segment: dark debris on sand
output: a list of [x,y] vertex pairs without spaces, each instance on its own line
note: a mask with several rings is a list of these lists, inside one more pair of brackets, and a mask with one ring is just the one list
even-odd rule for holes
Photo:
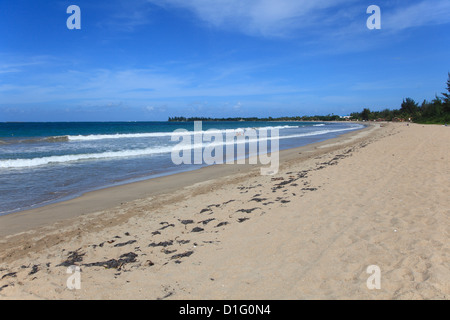
[[10,272],[12,273],[8,273],[4,275],[0,278],[0,280],[2,280],[7,277],[16,277],[17,272]]
[[157,243],[152,243],[147,246],[151,247],[165,247],[173,245],[173,240],[169,240],[171,241],[165,241]]
[[214,218],[210,218],[212,219],[208,219],[198,222],[201,223],[204,225],[206,225],[210,222],[216,219]]
[[235,212],[238,212],[251,213],[253,211],[257,209],[261,209],[258,207],[254,207],[256,208],[246,209],[240,209]]
[[79,251],[80,249],[75,250],[77,251],[73,251],[69,252],[67,260],[57,265],[57,267],[60,266],[69,267],[73,265],[75,265],[80,262],[83,261],[83,255],[84,257],[85,253],[80,253]]
[[120,270],[125,264],[136,262],[136,258],[138,255],[133,252],[129,252],[120,256],[119,259],[111,259],[107,261],[97,262],[85,264],[82,265],[88,267],[99,266],[104,267],[108,269],[116,269]]
[[223,222],[221,222],[215,226],[217,227],[215,228],[219,227],[224,226],[230,223],[226,221]]
[[114,247],[120,247],[135,243],[136,242],[138,241],[135,240],[132,240],[122,243],[115,244]]
[[30,271],[28,275],[32,275],[38,272],[39,270],[39,266],[37,265],[33,265],[32,268],[32,270]]
[[186,252],[174,255],[171,258],[172,260],[177,259],[184,258],[182,257],[187,257],[191,256],[194,252],[195,251],[188,251]]

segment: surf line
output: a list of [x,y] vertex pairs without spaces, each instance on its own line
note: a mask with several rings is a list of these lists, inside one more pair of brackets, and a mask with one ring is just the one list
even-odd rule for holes
[[[171,136],[171,141],[179,141],[179,143],[173,147],[171,154],[171,160],[175,165],[188,164],[205,164],[209,165],[218,164],[235,164],[235,159],[237,164],[246,164],[246,145],[248,144],[249,154],[249,164],[256,164],[269,165],[269,167],[261,167],[261,175],[273,175],[278,172],[279,164],[279,129],[274,127],[266,128],[251,128],[243,130],[228,129],[223,133],[215,129],[210,129],[203,132],[201,120],[194,122],[194,131],[187,135],[187,129],[178,129],[173,132]],[[270,140],[270,153],[268,153],[268,143]],[[225,162],[223,151],[225,145]],[[235,146],[237,150],[235,158]],[[204,148],[204,142],[207,142]]]

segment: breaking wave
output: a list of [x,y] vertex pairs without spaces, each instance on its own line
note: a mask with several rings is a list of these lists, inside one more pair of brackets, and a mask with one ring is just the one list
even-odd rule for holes
[[[264,138],[260,138],[249,136],[249,139],[236,139],[213,142],[212,143],[204,142],[198,145],[192,144],[182,145],[181,143],[170,146],[164,146],[152,147],[141,149],[114,151],[103,152],[99,153],[77,154],[61,155],[27,159],[14,159],[0,160],[0,169],[17,168],[27,168],[47,165],[52,164],[58,164],[86,160],[113,159],[168,153],[175,151],[190,150],[207,146],[210,147],[216,147],[222,145],[257,142],[277,139],[288,139],[306,137],[353,130],[358,129],[358,127],[339,129],[329,130],[322,130],[313,132],[274,137],[269,136]],[[181,136],[185,134],[192,135],[193,131],[189,132],[178,132]],[[210,131],[203,131],[203,133],[213,133]],[[227,132],[224,129],[221,133]],[[172,131],[169,135],[175,134]]]
[[[149,138],[168,137],[172,136],[175,132],[155,132],[151,133],[140,133],[118,134],[112,134],[80,135],[68,135],[68,141],[87,141],[109,139],[139,138]],[[218,133],[233,132],[244,132],[247,130],[254,129],[278,129],[299,128],[299,126],[293,126],[285,125],[287,126],[264,127],[242,128],[232,129],[216,130],[212,129],[205,131],[189,131],[182,129],[177,134],[187,135],[198,134],[203,134],[207,133],[212,134]]]

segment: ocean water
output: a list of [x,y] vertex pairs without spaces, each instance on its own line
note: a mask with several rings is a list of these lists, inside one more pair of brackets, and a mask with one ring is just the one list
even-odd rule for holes
[[[212,144],[211,142],[195,145],[193,122],[69,122],[67,123],[0,123],[0,215],[32,208],[78,196],[85,192],[116,185],[184,171],[197,169],[208,164],[173,164],[171,153],[181,140],[171,141],[174,130],[184,129],[184,139],[193,139],[189,153]],[[266,128],[269,133],[267,141],[269,153],[271,145],[270,134],[275,128],[279,133],[279,150],[306,145],[335,137],[353,130],[362,129],[362,125],[350,123],[278,122],[202,122],[202,134],[206,131],[221,135],[225,138],[225,134],[231,130],[237,133],[252,129],[257,133],[259,128]],[[219,138],[214,145],[222,145]],[[223,149],[225,154],[225,142]]]

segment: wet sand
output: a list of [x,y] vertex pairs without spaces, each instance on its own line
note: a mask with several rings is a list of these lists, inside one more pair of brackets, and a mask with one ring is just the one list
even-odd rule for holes
[[[5,299],[448,299],[450,292],[450,248],[449,244],[450,186],[450,131],[448,127],[398,124],[377,125],[317,144],[280,152],[280,171],[275,176],[262,176],[257,165],[222,165],[88,193],[76,199],[28,211],[0,217],[0,298]],[[80,267],[81,289],[67,289],[67,268],[72,265]],[[377,265],[381,271],[381,288],[370,290],[367,286],[369,265]]]

